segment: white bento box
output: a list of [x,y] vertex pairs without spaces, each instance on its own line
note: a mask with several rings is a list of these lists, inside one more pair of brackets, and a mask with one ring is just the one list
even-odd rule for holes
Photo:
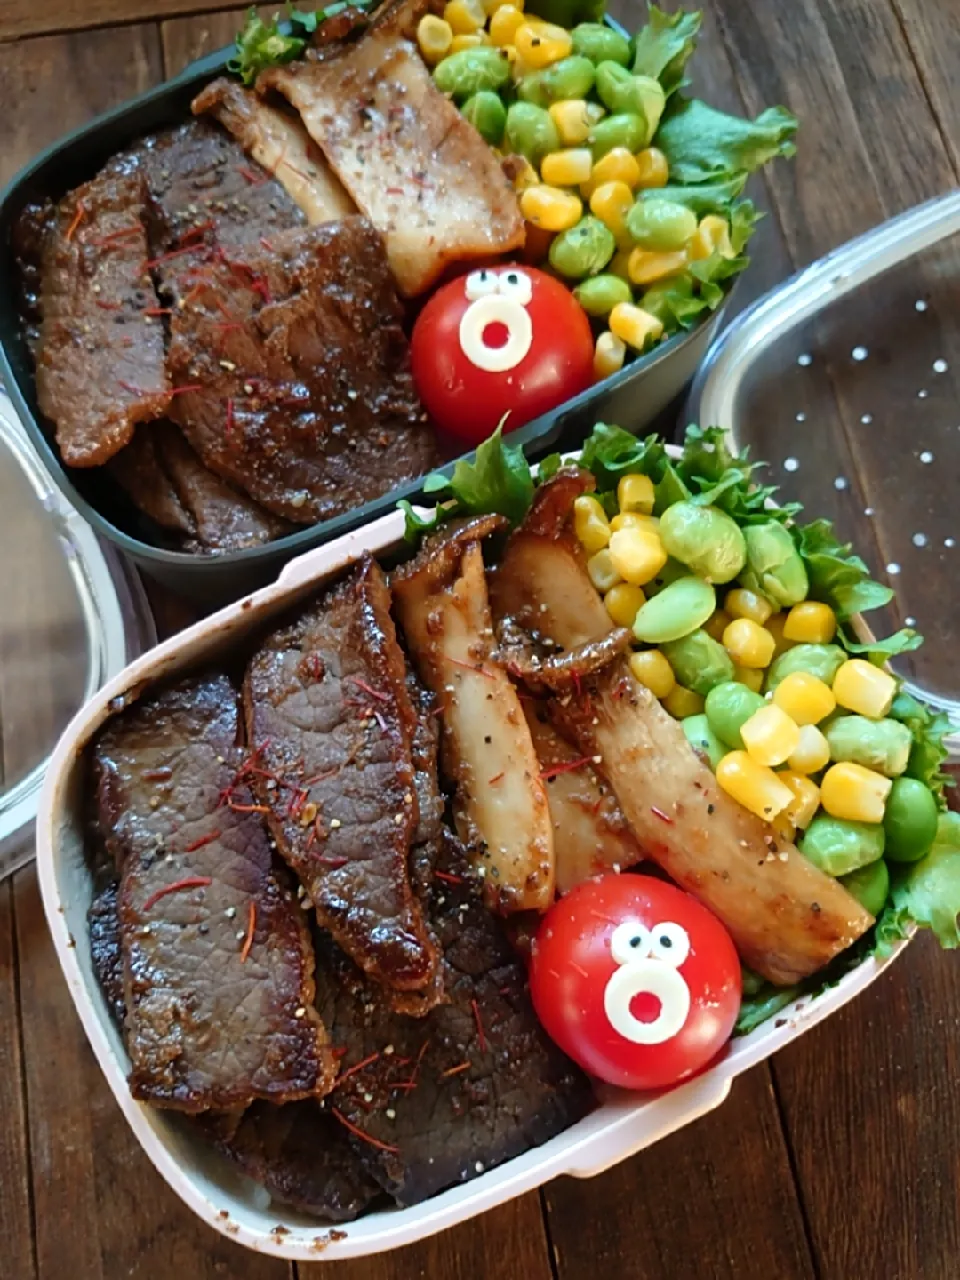
[[197,1215],[215,1229],[251,1249],[292,1260],[349,1259],[400,1247],[462,1222],[561,1175],[588,1177],[603,1171],[722,1104],[736,1076],[765,1059],[862,992],[903,949],[902,942],[886,960],[867,959],[819,996],[802,998],[750,1034],[732,1041],[724,1057],[693,1081],[659,1095],[608,1094],[592,1113],[553,1140],[415,1207],[375,1212],[336,1230],[265,1202],[265,1193],[238,1175],[174,1115],[135,1102],[127,1089],[127,1056],[95,977],[90,960],[87,915],[93,889],[84,854],[83,750],[116,703],[161,680],[213,658],[240,638],[316,590],[364,552],[389,553],[402,545],[403,515],[397,511],[289,563],[276,583],[227,607],[137,659],[99,691],[71,721],[52,756],[41,798],[37,823],[37,862],[45,912],[67,984],[94,1052],[119,1105],[143,1149],[170,1186]]

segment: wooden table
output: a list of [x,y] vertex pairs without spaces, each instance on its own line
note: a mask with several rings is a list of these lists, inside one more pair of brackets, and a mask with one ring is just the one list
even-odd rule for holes
[[[924,939],[864,998],[737,1083],[727,1104],[703,1121],[591,1182],[563,1179],[469,1224],[399,1253],[350,1264],[298,1266],[246,1253],[197,1222],[158,1178],[128,1132],[87,1047],[47,938],[35,876],[29,869],[0,887],[0,1271],[8,1280],[282,1280],[379,1280],[434,1276],[492,1280],[566,1280],[597,1275],[636,1280],[730,1277],[740,1280],[956,1280],[960,1263],[960,969]],[[738,305],[804,263],[901,209],[955,186],[960,162],[960,10],[953,0],[708,0],[696,80],[715,102],[741,111],[785,101],[803,120],[800,155],[773,168],[760,197],[771,212]],[[193,16],[198,0],[0,0],[0,181],[60,133],[170,75],[192,58],[229,41],[237,25],[235,11]],[[16,599],[0,603],[0,703],[3,709],[2,764],[11,772],[56,711],[56,697],[34,679],[29,700],[11,679],[10,648],[16,641]],[[20,589],[36,593],[27,548]]]

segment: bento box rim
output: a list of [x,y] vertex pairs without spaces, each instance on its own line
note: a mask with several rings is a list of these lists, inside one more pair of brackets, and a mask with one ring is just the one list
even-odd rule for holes
[[126,1069],[102,994],[81,968],[77,949],[87,949],[88,938],[71,935],[62,888],[62,837],[70,810],[69,785],[93,734],[121,700],[137,696],[154,681],[169,675],[186,649],[191,652],[184,665],[196,665],[194,648],[209,649],[240,619],[250,627],[346,568],[365,551],[383,555],[402,546],[403,516],[397,511],[305,554],[285,567],[276,582],[226,607],[166,641],[133,662],[103,687],[70,722],[53,754],[41,797],[37,828],[37,865],[44,909],[62,971],[90,1044],[111,1090],[143,1150],[171,1188],[208,1225],[251,1250],[292,1260],[345,1260],[401,1247],[453,1226],[563,1174],[587,1178],[601,1172],[720,1105],[728,1094],[734,1078],[792,1041],[862,992],[904,950],[906,939],[884,960],[868,957],[820,995],[802,997],[748,1035],[732,1041],[723,1057],[698,1077],[659,1096],[638,1098],[622,1094],[606,1099],[583,1120],[545,1144],[411,1208],[379,1211],[332,1230],[326,1223],[307,1225],[281,1208],[255,1209],[228,1190],[215,1190],[198,1166],[187,1167],[175,1157],[178,1140],[174,1124],[162,1112],[134,1101],[127,1086]]

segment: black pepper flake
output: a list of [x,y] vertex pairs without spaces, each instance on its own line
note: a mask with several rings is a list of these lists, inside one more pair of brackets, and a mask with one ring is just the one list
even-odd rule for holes
[[715,807],[713,803],[708,803],[707,808],[707,814],[712,815],[715,811]]

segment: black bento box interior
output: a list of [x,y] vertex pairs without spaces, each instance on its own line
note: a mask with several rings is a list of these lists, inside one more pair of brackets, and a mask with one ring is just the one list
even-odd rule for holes
[[[18,174],[0,195],[0,375],[33,445],[59,488],[98,533],[119,547],[143,570],[169,588],[211,606],[234,599],[275,578],[281,567],[295,557],[394,509],[400,498],[416,500],[422,491],[422,480],[405,484],[356,509],[263,546],[212,556],[190,554],[151,544],[149,521],[127,500],[102,467],[81,470],[64,468],[54,445],[52,428],[38,409],[32,362],[21,332],[11,231],[26,203],[45,196],[55,200],[91,177],[114,153],[149,132],[182,122],[189,117],[191,100],[205,83],[223,71],[232,50],[224,49],[195,62],[176,77],[101,116],[52,145]],[[705,353],[721,316],[719,311],[688,333],[678,334],[609,379],[514,432],[510,441],[521,444],[532,462],[557,449],[574,447],[598,421],[613,422],[636,432],[651,425],[684,389]]]

